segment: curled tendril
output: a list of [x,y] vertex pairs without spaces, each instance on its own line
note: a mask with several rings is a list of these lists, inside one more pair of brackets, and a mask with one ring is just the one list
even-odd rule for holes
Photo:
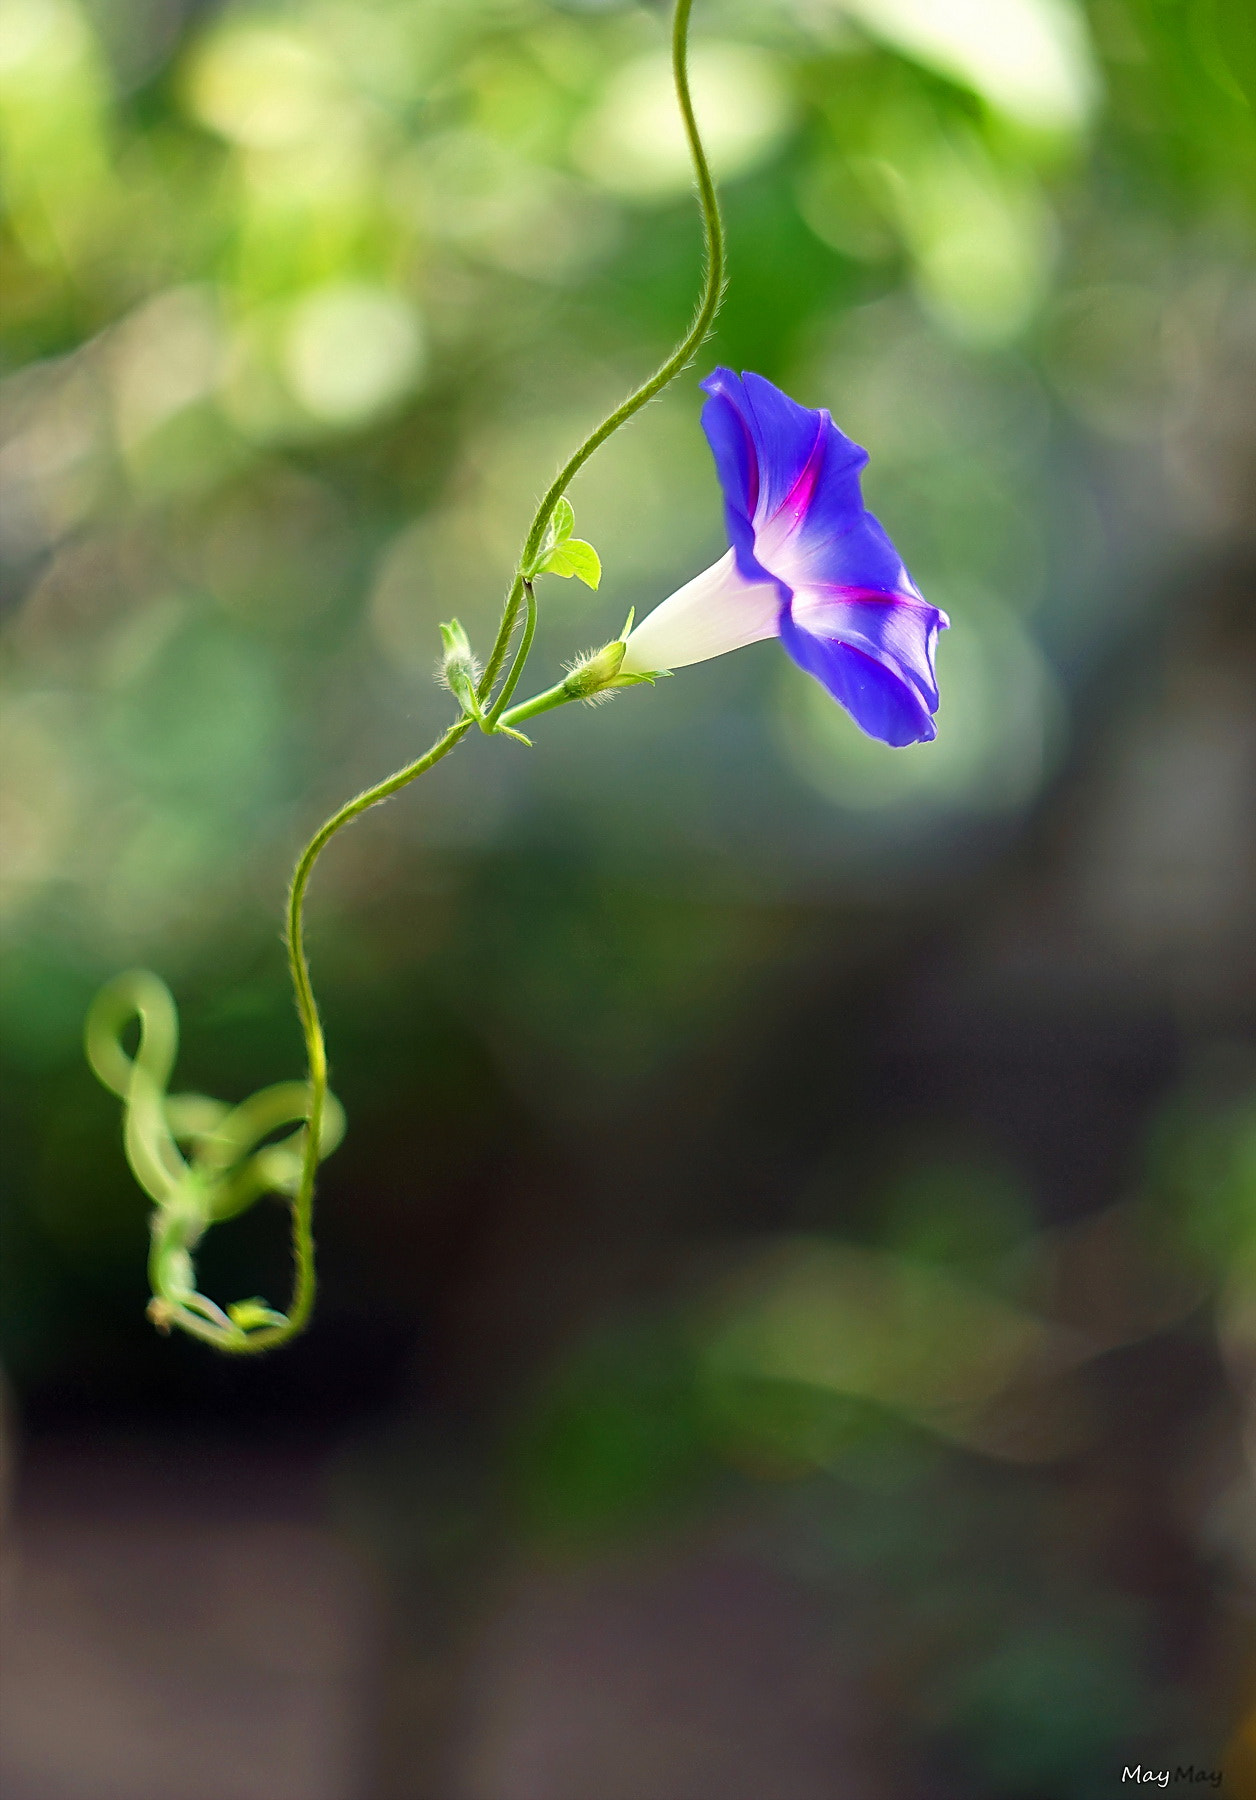
[[[265,1194],[284,1196],[291,1205],[300,1188],[310,1108],[309,1084],[290,1081],[267,1087],[236,1106],[196,1093],[167,1094],[178,1045],[178,1015],[170,991],[155,974],[140,970],[118,975],[97,994],[86,1020],[85,1043],[88,1062],[101,1082],[124,1102],[124,1146],[135,1179],[154,1203],[151,1227],[149,1318],[163,1333],[177,1327],[225,1351],[253,1348],[259,1335],[289,1330],[290,1317],[253,1298],[222,1308],[197,1290],[193,1253],[208,1228],[243,1213]],[[345,1114],[330,1092],[323,1105],[318,1157],[328,1157],[343,1136]],[[140,1034],[134,1057],[123,1048],[122,1034],[137,1019]],[[298,1127],[286,1136],[270,1142],[286,1126]]]

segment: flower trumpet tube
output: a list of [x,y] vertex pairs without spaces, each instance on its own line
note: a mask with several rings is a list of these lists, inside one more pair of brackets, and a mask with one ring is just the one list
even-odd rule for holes
[[945,614],[924,600],[883,528],[863,504],[859,477],[868,454],[843,434],[825,410],[805,409],[761,376],[718,368],[706,380],[702,424],[716,461],[731,547],[723,557],[660,604],[629,636],[620,670],[626,675],[686,666],[768,637],[778,637],[791,658],[825,687],[867,734],[896,747],[935,738],[939,697],[934,664],[938,632],[949,624]]

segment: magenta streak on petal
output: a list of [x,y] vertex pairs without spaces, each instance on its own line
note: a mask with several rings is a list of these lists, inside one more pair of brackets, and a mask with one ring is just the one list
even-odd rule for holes
[[774,520],[789,515],[795,527],[801,523],[811,504],[820,476],[823,464],[824,430],[827,414],[820,414],[815,442],[801,471],[774,516]]
[[936,736],[930,702],[892,664],[856,644],[836,638],[825,638],[800,627],[787,612],[781,619],[781,640],[788,654],[831,693],[868,735],[895,746],[930,740]]
[[[700,384],[709,397],[702,418],[723,491],[731,552],[656,610],[633,635],[629,651],[641,671],[702,660],[762,636],[777,635],[791,658],[823,684],[869,735],[897,746],[934,737],[933,714],[939,702],[933,652],[947,617],[923,600],[888,535],[863,503],[859,474],[868,454],[838,429],[827,410],[803,408],[760,376],[718,368]],[[784,496],[776,499],[790,470],[794,472]]]
[[[917,594],[903,591],[891,591],[839,584],[808,583],[808,589],[810,593],[833,599],[839,603],[864,603],[907,607],[921,612],[936,613],[940,610],[933,607]],[[939,613],[944,627],[947,622],[946,615]]]
[[796,592],[790,611],[796,628],[825,643],[844,645],[872,658],[915,689],[931,712],[938,704],[938,694],[932,659],[938,632],[950,624],[942,611],[907,595],[833,584],[803,587]]
[[748,519],[753,520],[757,509],[761,486],[758,456],[752,433],[740,411],[734,407],[733,411],[746,441],[748,482],[747,505]]

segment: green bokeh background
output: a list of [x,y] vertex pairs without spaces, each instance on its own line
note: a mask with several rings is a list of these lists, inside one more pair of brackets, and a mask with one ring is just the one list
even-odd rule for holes
[[[759,370],[870,448],[866,491],[927,597],[948,609],[938,743],[895,752],[869,741],[770,643],[537,725],[535,749],[479,739],[332,848],[311,892],[311,955],[350,1131],[321,1184],[322,1313],[306,1344],[246,1371],[144,1325],[145,1208],[122,1163],[115,1106],[81,1062],[82,1013],[104,978],[140,962],[169,981],[184,1016],[179,1084],[235,1099],[302,1066],[276,929],[293,854],[331,806],[425,748],[450,705],[433,682],[438,620],[456,613],[484,649],[532,507],[561,457],[676,341],[697,293],[701,246],[668,88],[664,13],[614,0],[9,1],[0,41],[5,212],[3,890],[6,1165],[5,1353],[24,1442],[125,1432],[245,1446],[292,1431],[321,1446],[338,1507],[395,1597],[397,1652],[458,1672],[457,1656],[407,1639],[414,1570],[439,1571],[456,1640],[491,1569],[748,1531],[754,1554],[854,1636],[894,1746],[872,1756],[887,1794],[1102,1796],[1121,1756],[1218,1763],[1244,1708],[1233,1608],[1252,1550],[1230,1521],[1252,1347],[1254,738],[1256,19],[1247,0],[709,1],[695,17],[694,87],[727,211],[732,289],[700,362],[600,454],[573,487],[577,527],[602,553],[603,587],[544,581],[533,685],[704,568],[725,545],[695,381],[716,361]],[[286,1292],[282,1215],[262,1207],[206,1246],[203,1283],[221,1298]]]

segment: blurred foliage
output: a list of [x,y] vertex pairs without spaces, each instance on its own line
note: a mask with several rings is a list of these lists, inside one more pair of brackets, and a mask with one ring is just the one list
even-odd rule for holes
[[1256,1288],[1256,1075],[1249,1055],[1238,1047],[1220,1046],[1204,1059],[1158,1119],[1150,1148],[1148,1178],[1152,1189],[1196,1253],[1222,1276],[1229,1274]]
[[[3,888],[8,1357],[34,1389],[82,1374],[235,1404],[230,1380],[142,1343],[144,1220],[117,1147],[114,1111],[81,1064],[81,1021],[93,989],[120,965],[151,962],[179,990],[189,1082],[229,1098],[300,1070],[275,927],[291,856],[315,818],[425,745],[447,706],[431,680],[440,620],[456,612],[482,647],[533,500],[562,453],[679,334],[697,289],[699,242],[669,93],[662,9],[610,0],[8,0],[0,26],[3,348]],[[1250,317],[1256,212],[1256,18],[1249,0],[708,0],[696,21],[694,91],[725,193],[733,287],[706,359],[753,367],[834,416],[872,452],[867,491],[928,597],[949,610],[938,743],[904,752],[873,744],[767,645],[538,730],[536,751],[471,742],[418,793],[364,822],[318,876],[311,947],[351,1129],[323,1193],[330,1318],[382,1339],[430,1306],[433,1245],[457,1268],[467,1213],[521,1283],[572,1207],[599,1207],[608,1258],[632,1265],[685,1110],[710,1110],[709,1076],[748,1034],[773,1044],[822,910],[876,901],[890,924],[849,933],[872,964],[905,916],[928,919],[1007,845],[1079,743],[1121,651],[1155,627],[1163,567],[1251,504],[1227,446],[1251,427],[1229,401],[1230,356]],[[1247,1279],[1254,1208],[1249,1075],[1203,1070],[1163,1112],[1131,1189],[1077,1228],[1043,1228],[1024,1172],[989,1143],[881,1147],[867,1208],[825,1197],[797,1235],[738,1244],[673,1298],[592,1323],[579,1275],[559,1351],[520,1381],[499,1470],[519,1533],[550,1546],[627,1536],[773,1482],[789,1554],[861,1627],[919,1734],[956,1747],[959,1792],[1084,1797],[1152,1711],[1176,1744],[1141,1625],[1050,1546],[1103,1511],[1075,1494],[1042,1526],[1030,1480],[1094,1442],[1096,1369],[1225,1284],[1223,1345],[1236,1368],[1256,1341]],[[548,584],[537,668],[609,636],[723,548],[719,506],[690,375],[581,473],[573,501],[606,571],[597,597]],[[204,1259],[226,1293],[285,1283],[278,1221],[257,1216]],[[497,1292],[468,1329],[501,1346],[499,1314],[546,1304]],[[826,1053],[854,1055],[826,1019]]]
[[[7,779],[12,826],[7,914],[17,932],[55,889],[92,957],[196,949],[274,888],[288,845],[287,817],[407,753],[438,704],[427,685],[438,614],[456,604],[483,633],[531,495],[572,433],[673,335],[691,302],[698,256],[656,9],[518,0],[181,8],[177,0],[13,0],[0,51],[9,201],[2,246],[7,318],[5,570],[22,604],[10,631]],[[1210,339],[1250,256],[1256,179],[1250,8],[1103,0],[1085,13],[1048,0],[949,11],[908,0],[725,2],[705,8],[695,55],[695,90],[727,190],[735,282],[713,355],[753,365],[836,413],[874,451],[870,487],[924,588],[961,622],[944,647],[948,714],[937,749],[890,756],[775,662],[769,731],[721,724],[733,673],[703,670],[680,700],[631,698],[616,723],[510,777],[511,789],[587,810],[626,760],[635,792],[588,824],[616,843],[681,832],[704,801],[711,849],[738,854],[737,815],[795,862],[823,818],[842,859],[940,855],[965,815],[1013,815],[1033,799],[1066,745],[1065,686],[1114,624],[1112,572],[1155,525],[1155,498],[1101,495],[1104,446],[1153,437],[1200,400]],[[719,543],[712,482],[685,387],[581,477],[580,510],[608,563],[603,603],[551,595],[544,652],[607,633],[631,603],[646,608]],[[490,841],[495,810],[484,803],[426,831]],[[729,769],[731,806],[712,795],[714,736],[739,730]]]

